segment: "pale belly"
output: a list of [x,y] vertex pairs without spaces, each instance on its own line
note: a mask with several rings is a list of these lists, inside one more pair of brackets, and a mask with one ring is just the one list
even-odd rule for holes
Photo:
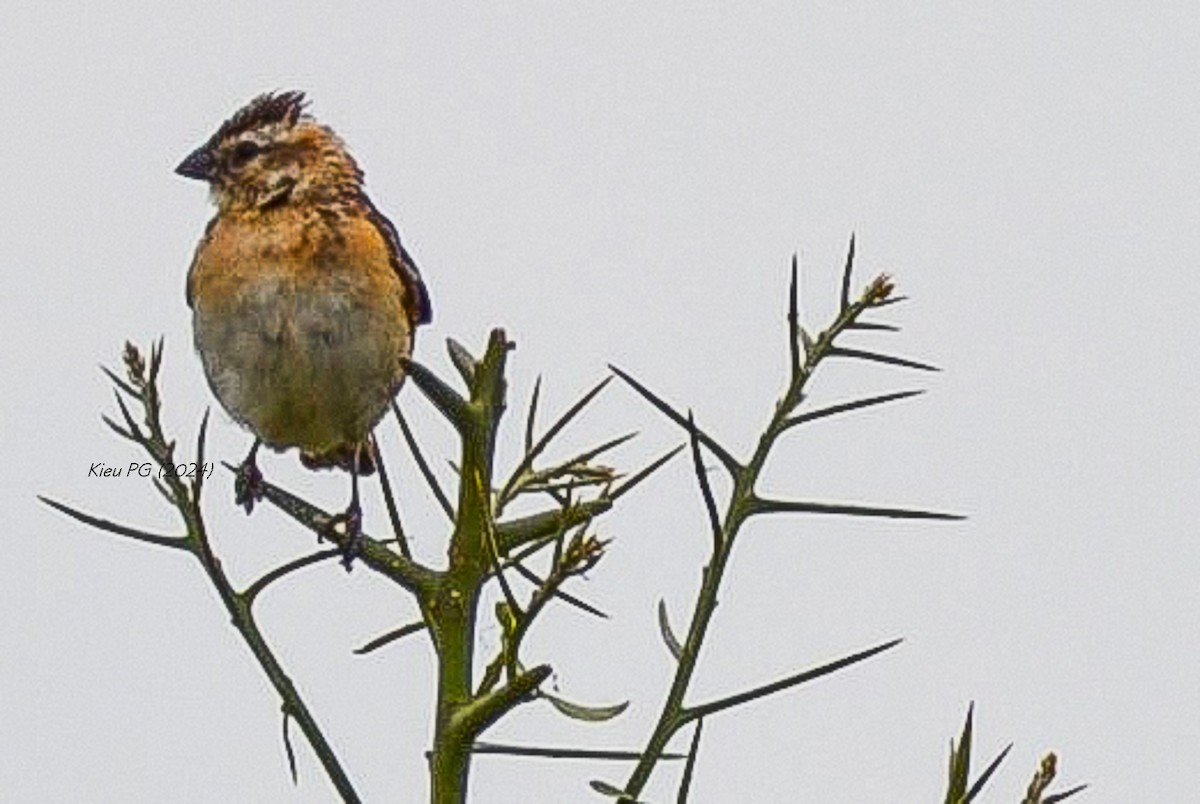
[[363,303],[374,301],[352,276],[329,277],[318,287],[297,287],[285,277],[267,273],[244,284],[235,301],[226,300],[218,307],[194,306],[194,337],[210,386],[228,413],[276,449],[294,446],[316,453],[363,441],[386,410],[404,377],[401,360],[410,353],[408,323],[387,305]]

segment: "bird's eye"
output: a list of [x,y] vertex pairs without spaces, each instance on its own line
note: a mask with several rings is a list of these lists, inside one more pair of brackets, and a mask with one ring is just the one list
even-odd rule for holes
[[260,153],[262,149],[257,143],[250,141],[240,141],[234,148],[232,158],[234,165],[241,166],[248,162]]

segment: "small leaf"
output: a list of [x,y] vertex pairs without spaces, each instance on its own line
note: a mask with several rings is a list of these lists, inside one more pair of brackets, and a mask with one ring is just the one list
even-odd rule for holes
[[157,341],[151,344],[151,356],[148,380],[148,384],[152,386],[156,384],[157,377],[161,366],[165,343],[165,336],[161,336]]
[[923,394],[924,390],[908,390],[859,399],[844,403],[837,404],[821,408],[791,417],[784,422],[784,429],[789,428],[833,415],[900,400]]
[[1009,753],[1013,747],[1013,743],[1009,743],[992,761],[972,786],[970,790],[966,793],[965,802],[971,802],[978,795],[991,777]]
[[616,798],[628,804],[644,804],[627,797],[624,791],[606,782],[599,780],[591,780],[589,783],[593,790],[611,798]]
[[663,455],[615,488],[607,495],[607,499],[614,501],[635,487],[651,475],[683,449],[684,444],[674,448]]
[[[687,419],[675,410],[667,403],[636,380],[631,376],[615,366],[609,365],[610,370],[627,383],[653,406],[684,429],[688,429]],[[741,466],[731,454],[714,439],[702,431],[697,430],[697,437],[722,463],[729,472],[736,475],[741,470]]]
[[844,310],[850,306],[850,293],[852,278],[852,272],[855,253],[855,233],[852,232],[842,281],[841,302],[841,309]]
[[[572,488],[590,485],[604,485],[614,480],[615,474],[611,468],[598,465],[589,465],[590,461],[636,437],[637,432],[631,432],[590,448],[549,468],[530,472],[528,466],[521,475],[514,474],[498,498],[502,506],[520,493],[526,492],[570,490]],[[553,482],[564,477],[568,479],[557,484]]]
[[446,338],[447,350],[452,363],[469,389],[474,383],[476,371],[478,364],[465,347],[453,338]]
[[315,552],[289,561],[267,572],[248,586],[242,594],[243,600],[248,604],[252,604],[267,586],[285,577],[293,572],[334,557],[344,557],[343,551],[339,548],[332,548]]
[[965,799],[969,783],[971,746],[973,726],[973,702],[968,710],[961,736],[957,744],[952,740],[950,757],[948,785],[946,799],[946,804],[961,804]]
[[703,718],[697,720],[689,750],[687,760],[681,781],[677,800],[677,804],[686,804],[688,797],[702,731]]
[[[575,596],[560,589],[554,589],[552,595],[571,605],[594,616],[604,619],[609,619],[608,614]],[[520,574],[536,586],[544,588],[545,580],[519,562],[510,558],[504,565],[513,567]]]
[[400,516],[399,509],[392,488],[389,475],[374,432],[370,436],[370,445],[380,481],[381,490],[397,544],[402,555],[406,558],[411,559],[411,552]]
[[290,738],[289,725],[291,718],[290,712],[285,705],[283,712],[282,736],[289,767],[290,772],[294,785],[298,785],[298,777],[296,757]]
[[527,415],[524,442],[524,452],[527,453],[531,452],[533,447],[537,411],[539,402],[542,383],[542,377],[539,375],[536,379],[529,406]]
[[789,334],[789,348],[791,360],[791,369],[793,377],[799,374],[802,368],[803,357],[800,353],[800,345],[799,341],[802,329],[799,322],[798,263],[798,256],[794,253],[792,258],[789,294],[789,310],[788,314]]
[[866,506],[850,504],[833,504],[799,501],[785,501],[754,498],[749,505],[751,514],[774,513],[808,513],[876,517],[899,519],[919,519],[949,521],[958,521],[966,518],[962,515],[920,510]]
[[604,442],[581,453],[566,461],[562,462],[561,466],[566,467],[585,465],[601,455],[624,444],[638,435],[637,431],[633,431]]
[[613,502],[612,498],[601,497],[576,503],[565,508],[545,511],[496,523],[496,537],[502,555],[508,555],[510,551],[531,542],[542,541],[543,546],[551,544],[553,540],[563,529],[574,527],[611,509]]
[[101,370],[115,386],[119,388],[127,394],[136,399],[141,400],[142,394],[116,375],[116,374],[106,367],[100,366]]
[[[491,563],[491,574],[498,582],[504,597],[504,604],[510,617],[515,621],[518,617],[523,616],[523,612],[519,604],[504,572],[504,568],[501,564],[501,558],[493,527],[488,527],[486,531],[488,543],[488,556]],[[501,603],[497,603],[498,608]]]
[[207,430],[211,409],[206,407],[197,435],[196,456],[197,469],[192,484],[192,491],[193,501],[198,504],[203,486]]
[[[584,749],[557,747],[524,746],[483,742],[475,742],[470,749],[473,754],[495,754],[556,759],[574,759],[620,761],[634,761],[640,759],[642,755],[640,751],[624,750]],[[685,759],[684,755],[663,753],[660,758],[666,760],[676,760]]]
[[688,707],[685,711],[688,720],[693,720],[779,692],[835,672],[865,660],[890,649],[901,643],[902,639],[896,639],[834,661],[758,687],[704,704]]
[[154,487],[165,500],[172,506],[178,506],[179,502],[176,498],[175,494],[161,481],[158,478],[152,477],[150,479]]
[[861,359],[891,365],[919,370],[935,372],[941,370],[935,366],[904,358],[862,350],[837,347],[833,347],[826,352],[829,356]]
[[607,385],[611,381],[611,377],[606,377],[586,393],[561,415],[539,440],[527,451],[505,485],[500,495],[500,499],[507,499],[513,488],[523,474],[531,469],[535,459],[545,449],[564,427],[588,405]]
[[802,346],[803,345],[806,357],[811,353],[815,343],[811,335],[802,326],[799,329]]
[[156,545],[191,550],[191,544],[185,537],[173,537],[150,533],[93,516],[51,499],[38,495],[40,501],[66,515],[92,527],[122,536]]
[[418,468],[442,509],[452,523],[455,518],[454,508],[438,482],[423,454],[407,422],[394,398],[392,404],[392,409],[402,431],[403,436]]
[[708,525],[713,531],[713,553],[720,551],[723,536],[721,532],[721,518],[716,509],[716,501],[713,497],[713,487],[708,484],[708,473],[704,471],[704,463],[700,454],[700,439],[697,438],[696,421],[688,411],[688,433],[690,437],[692,466],[696,471],[696,481],[700,486],[700,492],[704,500],[704,510],[708,511]]
[[1056,804],[1086,789],[1089,786],[1086,784],[1081,784],[1066,791],[1049,795],[1043,798],[1042,804]]
[[667,647],[676,660],[681,659],[683,650],[681,644],[674,634],[669,622],[665,600],[660,599],[658,606],[658,620],[660,628],[660,632]]
[[364,655],[401,639],[409,635],[425,629],[427,625],[422,621],[417,621],[393,630],[371,640],[353,651],[356,655]]
[[567,701],[557,696],[544,692],[539,692],[539,696],[544,698],[563,714],[574,719],[589,722],[600,722],[612,719],[624,712],[629,705],[628,701],[610,706],[586,706]]
[[137,424],[135,423],[127,406],[124,400],[118,392],[114,389],[114,396],[129,431],[137,435],[139,441],[146,440]]
[[470,417],[467,404],[463,397],[424,366],[407,358],[401,362],[411,380],[455,428],[460,430],[468,424]]
[[846,324],[845,329],[852,330],[873,331],[900,332],[900,327],[891,324],[870,322],[857,320]]
[[713,540],[713,548],[714,554],[720,551],[723,538],[723,533],[714,497],[702,460],[697,429],[692,412],[689,409],[687,422],[693,459],[694,469],[708,516]]
[[140,432],[136,435],[121,427],[114,421],[107,416],[102,414],[101,419],[109,428],[119,436],[135,443],[142,443],[143,439]]

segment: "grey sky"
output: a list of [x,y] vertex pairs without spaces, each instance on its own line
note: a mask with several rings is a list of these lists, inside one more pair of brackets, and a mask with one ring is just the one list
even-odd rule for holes
[[[887,270],[912,301],[891,311],[904,332],[855,341],[938,364],[945,372],[921,377],[878,366],[841,365],[817,377],[814,400],[925,386],[925,397],[796,433],[770,466],[769,489],[798,498],[928,506],[971,514],[961,525],[794,519],[756,523],[740,542],[695,689],[697,700],[732,691],[902,635],[903,647],[860,667],[707,724],[695,802],[909,802],[941,800],[947,743],[973,698],[983,755],[1017,742],[986,800],[1016,800],[1042,751],[1059,750],[1063,780],[1093,783],[1084,801],[1193,801],[1200,750],[1197,362],[1200,243],[1200,11],[1186,3],[756,3],[753,10],[698,3],[317,4],[47,4],[9,3],[0,27],[0,219],[0,377],[0,497],[8,529],[0,591],[0,787],[12,802],[327,802],[333,794],[298,735],[301,786],[292,788],[279,739],[278,704],[200,573],[186,558],[90,532],[35,504],[35,492],[160,531],[175,523],[147,483],[86,478],[90,462],[126,464],[136,456],[98,421],[113,403],[97,364],[114,365],[124,340],[166,336],[166,419],[186,444],[211,398],[192,350],[183,274],[210,210],[202,188],[172,175],[173,166],[244,100],[268,88],[303,88],[364,165],[372,197],[397,223],[432,290],[436,322],[419,338],[417,358],[446,373],[445,336],[478,347],[495,324],[513,336],[512,413],[500,464],[511,466],[533,377],[545,374],[547,411],[561,409],[616,362],[683,406],[739,453],[748,449],[784,381],[787,262],[800,253],[805,318],[818,329],[833,310],[848,233],[858,232],[860,281]],[[530,638],[533,654],[554,664],[561,693],[584,702],[634,701],[620,721],[585,727],[533,705],[489,735],[492,739],[638,747],[665,691],[670,659],[655,633],[654,606],[664,596],[680,629],[697,583],[706,540],[703,507],[681,460],[606,524],[614,546],[583,588],[611,623],[558,611]],[[371,802],[423,798],[431,652],[415,640],[362,659],[349,650],[413,615],[413,607],[369,576],[323,565],[264,598],[263,624]],[[224,476],[210,485],[209,518],[232,573],[244,580],[313,542],[269,509],[244,518]],[[476,765],[473,802],[589,801],[588,778],[624,779],[615,768],[482,758]],[[573,446],[636,428],[644,435],[617,458],[628,468],[680,440],[680,432],[615,384],[572,434]],[[444,526],[385,423],[382,434],[404,473],[404,501],[424,555],[435,555]],[[263,469],[332,507],[344,504],[344,478],[303,474],[292,457],[269,456]],[[450,458],[451,439],[410,387],[400,395],[432,452]],[[238,460],[250,437],[214,410],[210,454]],[[647,798],[672,801],[676,770],[662,767]],[[368,485],[367,527],[382,521],[375,485]]]

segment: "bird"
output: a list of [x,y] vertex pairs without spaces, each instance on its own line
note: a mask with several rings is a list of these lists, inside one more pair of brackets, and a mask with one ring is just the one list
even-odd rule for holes
[[370,435],[403,384],[417,328],[433,318],[429,296],[415,261],[402,244],[396,227],[380,212],[365,191],[363,171],[335,131],[309,114],[306,94],[297,90],[261,93],[239,109],[175,168],[178,175],[207,183],[217,211],[204,230],[187,274],[186,301],[192,312],[194,341],[210,388],[227,413],[256,436],[250,451],[236,472],[235,501],[249,513],[264,491],[256,457],[261,444],[279,452],[298,447],[301,463],[310,469],[339,468],[351,473],[351,499],[345,513],[333,518],[329,527],[345,526],[344,561],[348,570],[362,535],[358,480],[376,469]]

